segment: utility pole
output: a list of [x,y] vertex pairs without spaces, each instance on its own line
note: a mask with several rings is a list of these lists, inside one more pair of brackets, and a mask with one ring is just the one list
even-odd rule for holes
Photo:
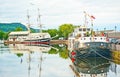
[[115,25],[115,38],[116,36],[116,29],[117,27]]
[[104,28],[104,33],[106,36],[106,28]]

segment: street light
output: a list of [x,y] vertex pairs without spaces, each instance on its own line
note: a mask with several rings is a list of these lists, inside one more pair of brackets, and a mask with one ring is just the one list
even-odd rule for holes
[[106,28],[104,28],[104,33],[106,36]]
[[104,33],[106,33],[106,28],[104,28]]
[[116,36],[116,29],[117,27],[115,25],[115,38]]

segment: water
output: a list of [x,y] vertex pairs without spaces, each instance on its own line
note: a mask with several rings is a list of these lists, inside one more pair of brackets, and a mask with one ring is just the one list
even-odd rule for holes
[[[48,46],[44,47],[38,46],[33,46],[15,45],[10,45],[6,46],[2,44],[0,44],[0,77],[78,77],[75,72],[70,66],[72,65],[72,66],[74,65],[70,59],[69,58],[67,54],[68,54],[66,47],[58,47],[57,45],[55,46]],[[120,61],[114,60],[116,61],[111,60],[113,61],[107,61],[109,65],[108,65],[105,67],[103,69],[107,67],[108,70],[105,71],[107,72],[96,74],[92,77],[120,77]],[[79,73],[80,77],[91,77],[92,75],[80,72]],[[97,61],[101,59],[98,59],[96,57],[95,60],[97,60],[93,62],[93,64],[97,64]],[[89,58],[87,59],[81,59],[85,61],[86,61],[90,64],[88,60],[89,60]],[[115,54],[120,52],[116,51],[116,52],[112,54],[115,55]],[[116,57],[113,57],[113,59],[116,59]],[[104,61],[104,59],[102,59],[100,60],[103,61]],[[96,69],[95,70],[96,72]]]

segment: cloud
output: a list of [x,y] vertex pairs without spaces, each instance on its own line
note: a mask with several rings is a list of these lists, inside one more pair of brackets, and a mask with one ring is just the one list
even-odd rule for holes
[[36,21],[38,14],[37,10],[39,7],[40,11],[41,16],[42,14],[41,20],[44,25],[45,26],[49,26],[46,28],[51,28],[51,25],[54,26],[58,27],[60,24],[67,23],[79,24],[81,25],[83,24],[84,16],[83,11],[87,11],[90,15],[94,15],[96,18],[95,22],[99,24],[100,23],[118,23],[120,19],[119,15],[118,14],[120,13],[120,9],[119,0],[102,0],[98,1],[96,0],[92,1],[88,0],[20,0],[22,1],[14,0],[1,0],[0,3],[1,4],[0,9],[1,9],[0,14],[0,21],[3,22],[7,21],[12,22],[16,21],[24,23],[27,23],[27,17],[26,19],[27,10],[28,8],[31,18],[31,23],[35,24],[33,23],[35,22],[36,24]]

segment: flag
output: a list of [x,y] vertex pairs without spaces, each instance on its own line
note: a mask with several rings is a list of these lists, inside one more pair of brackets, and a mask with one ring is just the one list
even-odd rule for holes
[[95,19],[95,17],[93,16],[90,17],[93,19]]

